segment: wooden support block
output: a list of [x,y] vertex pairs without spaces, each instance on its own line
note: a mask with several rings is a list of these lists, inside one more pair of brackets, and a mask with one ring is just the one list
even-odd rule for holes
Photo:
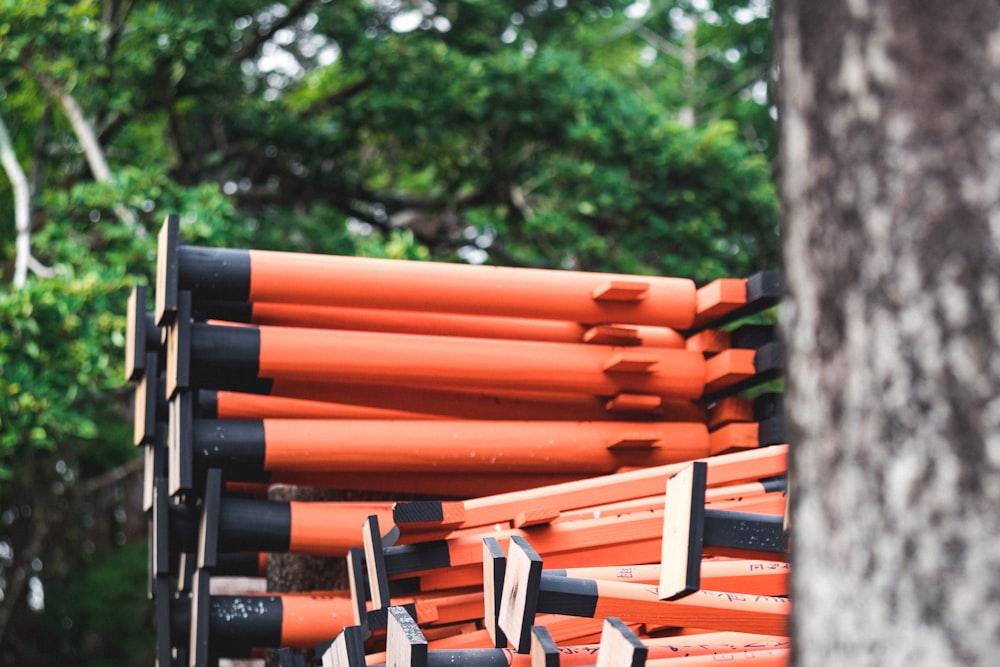
[[643,667],[646,661],[648,650],[631,629],[620,619],[613,617],[605,617],[596,662],[596,667]]
[[530,655],[531,667],[559,667],[560,663],[560,654],[559,649],[548,630],[543,626],[533,626],[531,638]]
[[542,567],[542,560],[526,540],[518,536],[513,536],[510,542],[498,616],[498,625],[520,654],[530,652],[531,630],[536,612]]
[[386,667],[427,667],[428,661],[428,643],[415,621],[406,610],[401,607],[392,606],[388,610],[389,614],[387,627],[386,662]]
[[382,609],[391,606],[387,570],[385,563],[384,549],[377,515],[371,515],[365,522],[363,529],[363,543],[372,603],[375,609]]
[[365,667],[365,633],[359,625],[349,625],[343,629],[327,650],[323,654],[323,667]]
[[751,552],[784,553],[787,549],[787,542],[782,525],[782,517],[724,510],[705,509],[706,473],[705,463],[697,462],[668,480],[665,500],[664,525],[658,598],[665,600],[678,600],[700,589],[700,577],[703,552],[708,551],[717,555],[736,555]]
[[507,639],[498,623],[499,613],[506,566],[506,557],[496,538],[488,537],[483,539],[484,624],[493,644],[497,648],[507,648]]
[[638,302],[644,299],[649,290],[649,282],[639,281],[613,280],[595,288],[593,292],[593,298],[597,301]]
[[133,390],[134,399],[133,404],[133,444],[137,446],[152,443],[155,439],[158,416],[163,383],[156,371],[159,356],[155,353],[151,352],[146,354],[145,367],[153,369],[148,373],[142,373],[139,377]]
[[659,361],[658,357],[654,355],[629,352],[619,352],[611,357],[603,367],[604,373],[627,373],[648,374],[653,372],[653,367],[657,365]]
[[364,577],[364,564],[365,552],[363,548],[357,547],[351,547],[347,555],[347,572],[352,603],[352,610],[354,617],[354,625],[363,627],[367,621],[367,603],[368,595]]
[[707,465],[702,462],[696,462],[670,477],[667,482],[666,491],[659,586],[659,598],[667,600],[677,599],[700,589],[701,555],[704,537],[704,512]]
[[155,301],[155,316],[158,326],[164,326],[170,323],[176,314],[178,294],[179,252],[180,243],[179,232],[179,216],[175,214],[168,214],[158,234],[157,255],[156,288],[154,293]]

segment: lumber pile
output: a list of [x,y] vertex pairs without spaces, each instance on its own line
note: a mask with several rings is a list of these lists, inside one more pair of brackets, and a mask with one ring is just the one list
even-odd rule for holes
[[[283,665],[320,665],[701,665],[717,658],[783,666],[788,661],[788,542],[785,522],[787,450],[780,394],[760,391],[782,373],[784,353],[771,325],[747,324],[745,319],[775,305],[782,289],[776,272],[722,279],[698,288],[688,279],[474,266],[197,247],[180,244],[177,216],[170,215],[160,231],[155,292],[138,285],[130,298],[126,375],[135,387],[135,444],[144,448],[146,460],[144,506],[150,517],[150,594],[155,608],[158,665],[202,665],[279,648]],[[334,591],[217,594],[211,581],[234,576],[260,577],[267,553],[311,554],[345,559],[350,585]],[[427,498],[395,501],[275,502],[265,498],[274,483]]]

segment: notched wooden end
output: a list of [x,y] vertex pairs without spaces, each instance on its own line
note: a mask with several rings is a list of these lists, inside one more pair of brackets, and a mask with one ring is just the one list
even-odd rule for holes
[[612,280],[595,288],[592,294],[594,300],[601,301],[632,302],[638,302],[645,298],[648,293],[650,283],[643,281]]

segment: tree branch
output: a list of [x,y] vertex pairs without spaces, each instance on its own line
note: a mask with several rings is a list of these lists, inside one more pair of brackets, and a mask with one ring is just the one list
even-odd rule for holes
[[256,53],[263,43],[267,41],[279,30],[289,25],[303,15],[312,6],[313,0],[300,0],[297,4],[290,8],[287,14],[279,20],[269,26],[267,30],[261,32],[260,27],[254,31],[251,39],[242,45],[240,49],[232,56],[232,60],[238,63]]
[[[111,183],[112,175],[103,150],[92,125],[88,122],[75,98],[59,86],[51,76],[43,72],[35,72],[36,76],[45,90],[59,101],[80,143],[87,161],[95,180],[100,183]],[[144,233],[135,214],[119,202],[112,207],[120,220],[137,233]]]
[[0,117],[0,161],[12,185],[14,198],[16,238],[16,250],[15,269],[13,279],[13,285],[15,289],[22,289],[26,283],[29,261],[31,257],[30,240],[30,188],[26,175],[18,161],[14,148],[5,124]]

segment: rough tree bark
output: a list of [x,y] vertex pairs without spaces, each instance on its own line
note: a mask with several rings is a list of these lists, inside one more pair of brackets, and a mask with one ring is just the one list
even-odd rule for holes
[[791,466],[794,541],[793,636],[799,665],[946,665],[995,663],[1000,647],[1000,312],[1000,5],[992,0],[945,1],[791,0],[778,4],[777,22],[782,93],[781,104],[785,271],[790,294],[783,310],[789,351],[788,406],[795,445]]

